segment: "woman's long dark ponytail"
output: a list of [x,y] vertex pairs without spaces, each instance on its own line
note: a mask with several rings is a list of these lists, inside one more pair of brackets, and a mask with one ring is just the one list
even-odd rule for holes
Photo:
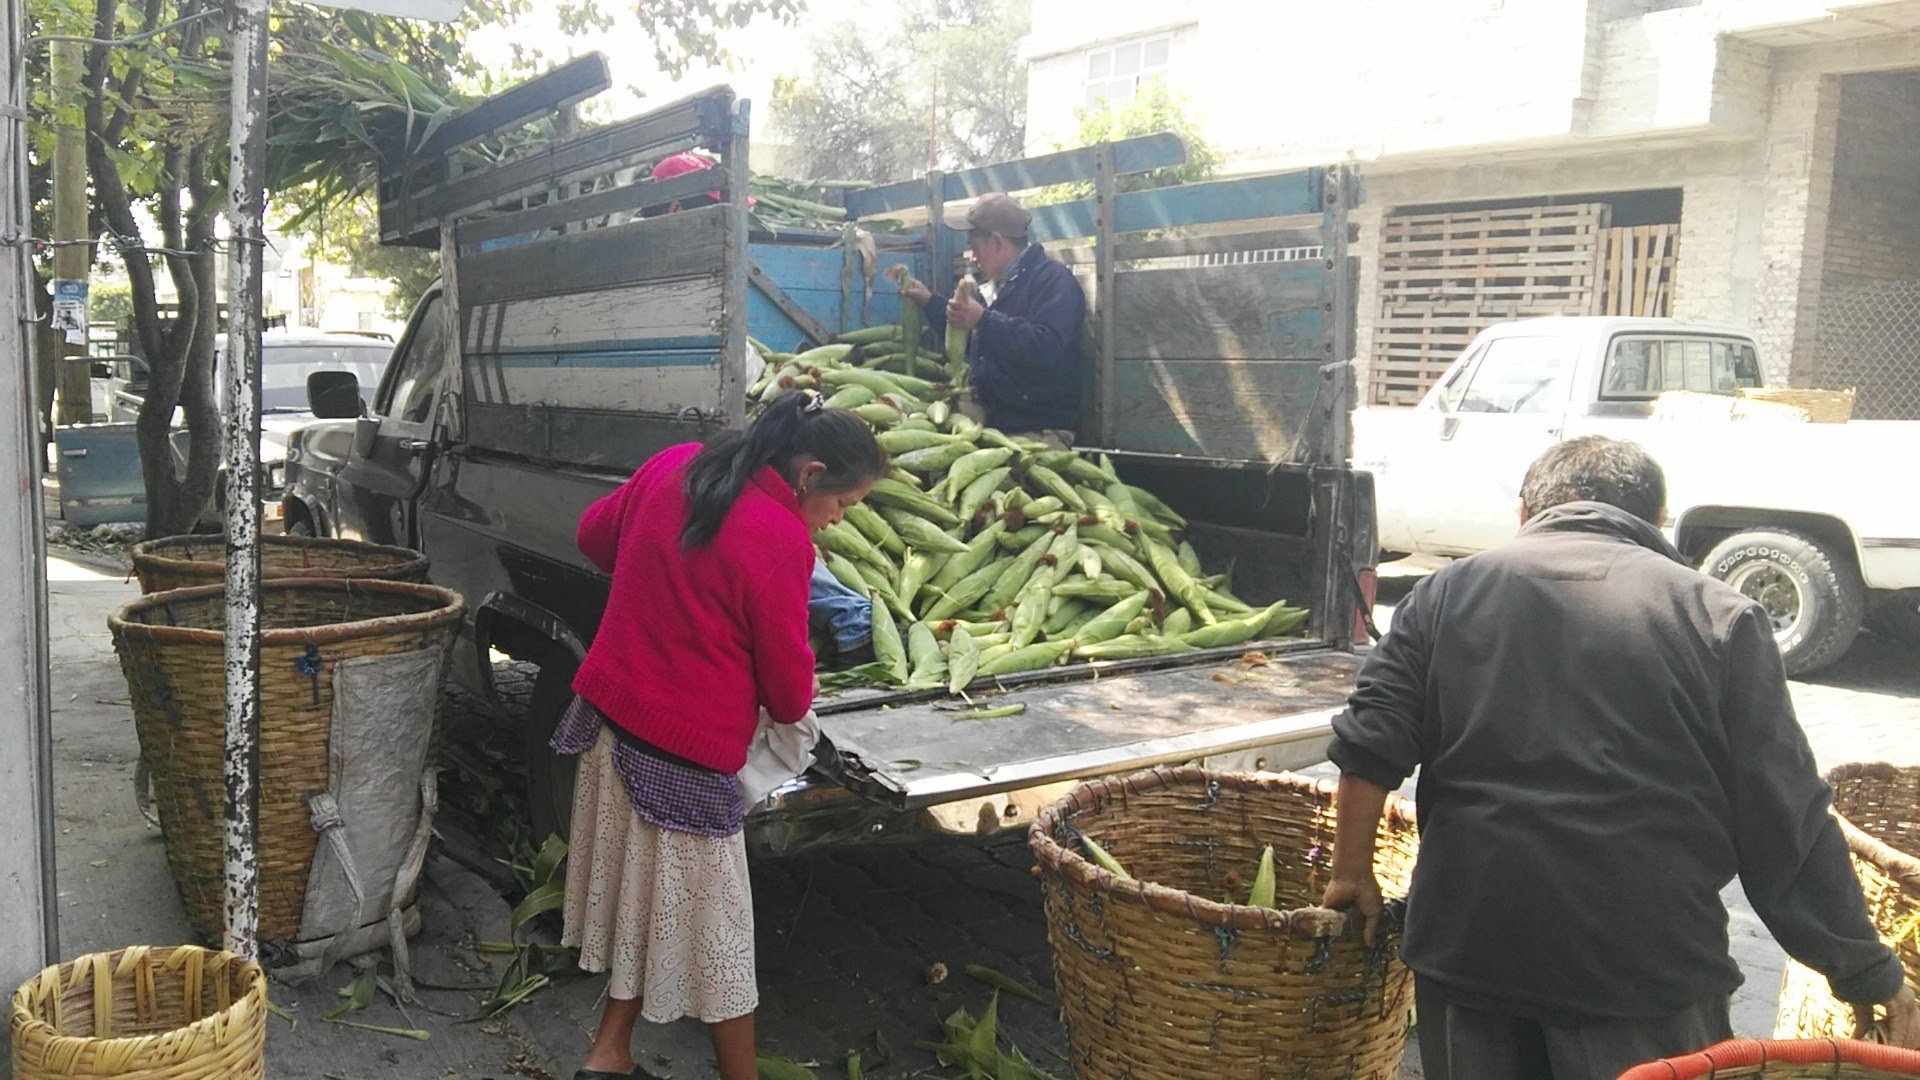
[[827,466],[817,488],[824,491],[844,491],[859,487],[885,474],[888,459],[865,420],[846,410],[826,408],[822,396],[811,390],[800,390],[777,397],[746,429],[726,431],[707,443],[688,468],[685,485],[690,511],[681,536],[683,547],[691,551],[713,541],[733,505],[759,468],[771,466],[792,484],[791,468],[797,458],[810,457]]

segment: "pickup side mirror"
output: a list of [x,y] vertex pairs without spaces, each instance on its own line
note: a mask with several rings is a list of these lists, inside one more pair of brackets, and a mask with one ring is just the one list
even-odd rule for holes
[[346,371],[319,371],[309,375],[307,381],[307,396],[311,410],[318,419],[356,419],[363,415],[365,410],[356,375]]

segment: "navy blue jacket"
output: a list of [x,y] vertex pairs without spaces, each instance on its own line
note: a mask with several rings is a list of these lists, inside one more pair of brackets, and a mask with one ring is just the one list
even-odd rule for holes
[[[1077,431],[1080,422],[1082,383],[1082,332],[1087,303],[1079,283],[1067,267],[1048,256],[1039,244],[1031,244],[1007,271],[995,300],[968,340],[969,383],[989,425],[1011,433],[1055,429]],[[935,294],[925,306],[925,321],[938,341],[944,336],[948,298]]]

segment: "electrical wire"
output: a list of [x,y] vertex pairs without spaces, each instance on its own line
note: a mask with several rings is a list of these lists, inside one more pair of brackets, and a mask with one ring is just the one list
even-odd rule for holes
[[136,238],[110,234],[97,238],[58,240],[8,233],[0,236],[0,246],[8,247],[25,246],[41,251],[66,247],[107,245],[121,255],[141,253],[151,256],[174,257],[189,257],[208,252],[223,254],[231,253],[234,244],[257,244],[270,247],[270,242],[264,238],[234,237],[218,240],[209,240],[198,249],[184,249],[148,245]]
[[184,25],[223,13],[221,8],[213,8],[183,18],[148,31],[117,39],[101,39],[83,36],[59,35],[41,35],[27,38],[23,45],[27,48],[49,43],[74,43],[112,47],[128,47],[141,44],[153,38]]

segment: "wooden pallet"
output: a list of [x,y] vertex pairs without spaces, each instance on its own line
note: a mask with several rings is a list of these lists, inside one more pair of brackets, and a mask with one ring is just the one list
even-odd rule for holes
[[1370,400],[1377,404],[1415,404],[1478,332],[1498,321],[1538,316],[1599,313],[1601,282],[1600,240],[1611,209],[1602,203],[1391,215],[1382,222],[1379,267],[1379,304],[1370,355]]
[[1661,224],[1604,229],[1601,236],[1603,276],[1601,314],[1650,317],[1665,317],[1671,314],[1673,285],[1679,235],[1679,224]]

